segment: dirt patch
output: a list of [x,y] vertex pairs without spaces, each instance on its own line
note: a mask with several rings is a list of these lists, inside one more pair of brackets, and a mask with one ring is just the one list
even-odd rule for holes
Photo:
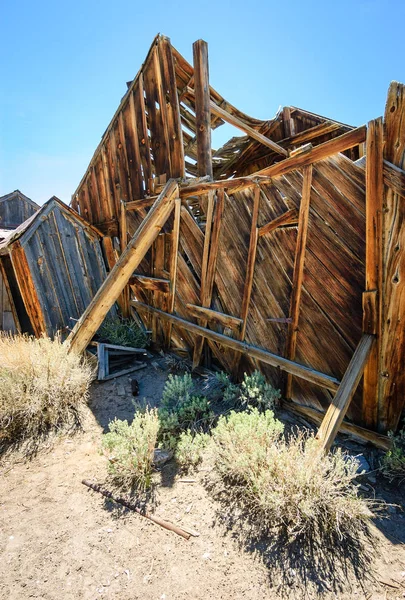
[[[106,460],[99,452],[100,435],[112,418],[129,419],[133,416],[130,375],[113,381],[94,385],[84,431],[71,438],[62,438],[30,462],[17,462],[19,457],[4,459],[1,465],[0,500],[1,515],[0,552],[0,598],[14,600],[33,598],[48,600],[113,598],[121,600],[242,599],[256,600],[281,598],[290,590],[279,588],[288,565],[282,564],[264,565],[262,548],[243,549],[224,523],[224,507],[212,499],[204,483],[208,473],[205,469],[185,479],[195,479],[191,484],[181,480],[170,463],[163,468],[157,493],[156,515],[199,531],[200,535],[187,541],[132,513],[118,511],[100,495],[85,488],[80,482],[84,478],[103,483],[106,472]],[[333,575],[322,593],[313,586],[305,587],[300,573],[289,572],[289,585],[295,580],[290,596],[294,598],[338,598],[397,599],[405,597],[405,513],[395,507],[387,519],[376,521],[375,533],[377,540],[376,550],[362,582],[349,573],[342,592],[333,592]],[[150,367],[134,374],[140,385],[140,396],[153,406],[158,403],[167,375],[164,369]],[[395,503],[405,502],[398,489],[371,481],[376,493]],[[325,554],[329,552],[333,566],[333,553],[325,547]]]

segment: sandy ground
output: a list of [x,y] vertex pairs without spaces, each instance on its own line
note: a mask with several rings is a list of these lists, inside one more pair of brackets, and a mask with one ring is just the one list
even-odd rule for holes
[[[229,531],[219,522],[218,517],[223,508],[210,497],[203,482],[207,475],[206,469],[198,472],[193,483],[182,482],[170,464],[162,469],[157,495],[156,515],[199,531],[200,535],[187,541],[133,513],[117,511],[99,495],[81,484],[83,478],[103,483],[106,475],[106,460],[99,451],[101,432],[112,417],[129,418],[133,412],[129,376],[94,386],[84,432],[60,439],[28,463],[17,457],[4,459],[0,465],[0,598],[11,600],[34,598],[46,600],[89,599],[145,600],[222,599],[276,600],[286,595],[293,598],[330,598],[379,600],[405,598],[405,512],[394,508],[388,519],[376,523],[377,548],[362,583],[349,573],[342,591],[333,591],[333,576],[323,584],[323,592],[305,586],[297,573],[295,587],[276,588],[277,572],[281,577],[286,566],[282,564],[264,565],[259,551],[252,552],[242,549]],[[153,405],[160,397],[167,373],[151,366],[135,374],[140,384],[140,395]],[[401,497],[386,490],[390,502]]]

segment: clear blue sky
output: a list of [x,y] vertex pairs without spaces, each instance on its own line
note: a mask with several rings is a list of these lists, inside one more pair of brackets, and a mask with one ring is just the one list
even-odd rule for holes
[[137,72],[157,32],[169,35],[174,46],[191,62],[193,41],[201,37],[209,43],[211,84],[231,102],[249,114],[264,119],[272,117],[280,105],[293,105],[357,126],[383,113],[387,88],[392,79],[405,82],[404,38],[405,0],[300,1],[206,0],[202,2],[103,0],[38,1],[3,0],[1,12],[0,159],[0,196],[18,188],[40,204],[54,194],[68,202],[84,171],[126,88],[126,84]]

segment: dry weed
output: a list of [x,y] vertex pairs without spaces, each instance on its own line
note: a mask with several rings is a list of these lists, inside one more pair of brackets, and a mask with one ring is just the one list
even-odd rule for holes
[[67,350],[58,337],[54,340],[44,337],[37,339],[23,335],[13,336],[0,332],[0,442],[3,447],[12,443],[20,443],[28,440],[37,441],[49,431],[77,425],[80,421],[80,408],[87,398],[89,386],[93,376],[93,371],[89,364],[79,356],[73,353],[68,354]]

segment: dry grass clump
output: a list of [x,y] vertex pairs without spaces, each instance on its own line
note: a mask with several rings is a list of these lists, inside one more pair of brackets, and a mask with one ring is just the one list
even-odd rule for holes
[[292,436],[287,442],[282,436],[283,425],[275,419],[271,410],[261,414],[256,408],[242,413],[232,412],[228,418],[221,418],[213,433],[214,451],[216,468],[227,487],[227,492],[249,516],[258,534],[265,535],[276,527],[288,543],[298,539],[315,539],[333,534],[341,538],[352,537],[364,529],[364,524],[372,515],[365,501],[359,497],[354,482],[357,466],[355,461],[343,456],[340,451],[326,455],[319,452],[316,441],[312,438],[306,439],[301,435]]
[[23,335],[13,336],[0,332],[0,443],[3,447],[11,443],[18,443],[28,440],[37,441],[49,431],[77,425],[80,421],[80,408],[87,398],[89,386],[93,377],[93,371],[89,364],[76,354],[69,354],[59,338],[52,340],[45,337],[37,339]]
[[396,435],[391,432],[388,433],[392,443],[391,449],[387,451],[383,457],[381,466],[383,475],[392,481],[396,480],[401,483],[405,480],[405,428]]
[[152,481],[152,476],[154,453],[157,442],[157,437],[159,429],[159,421],[157,409],[150,409],[146,408],[145,412],[136,413],[131,424],[126,421],[116,419],[109,423],[109,432],[103,436],[102,445],[109,453],[109,461],[108,470],[115,484],[119,487],[134,490],[146,491],[150,488]]

